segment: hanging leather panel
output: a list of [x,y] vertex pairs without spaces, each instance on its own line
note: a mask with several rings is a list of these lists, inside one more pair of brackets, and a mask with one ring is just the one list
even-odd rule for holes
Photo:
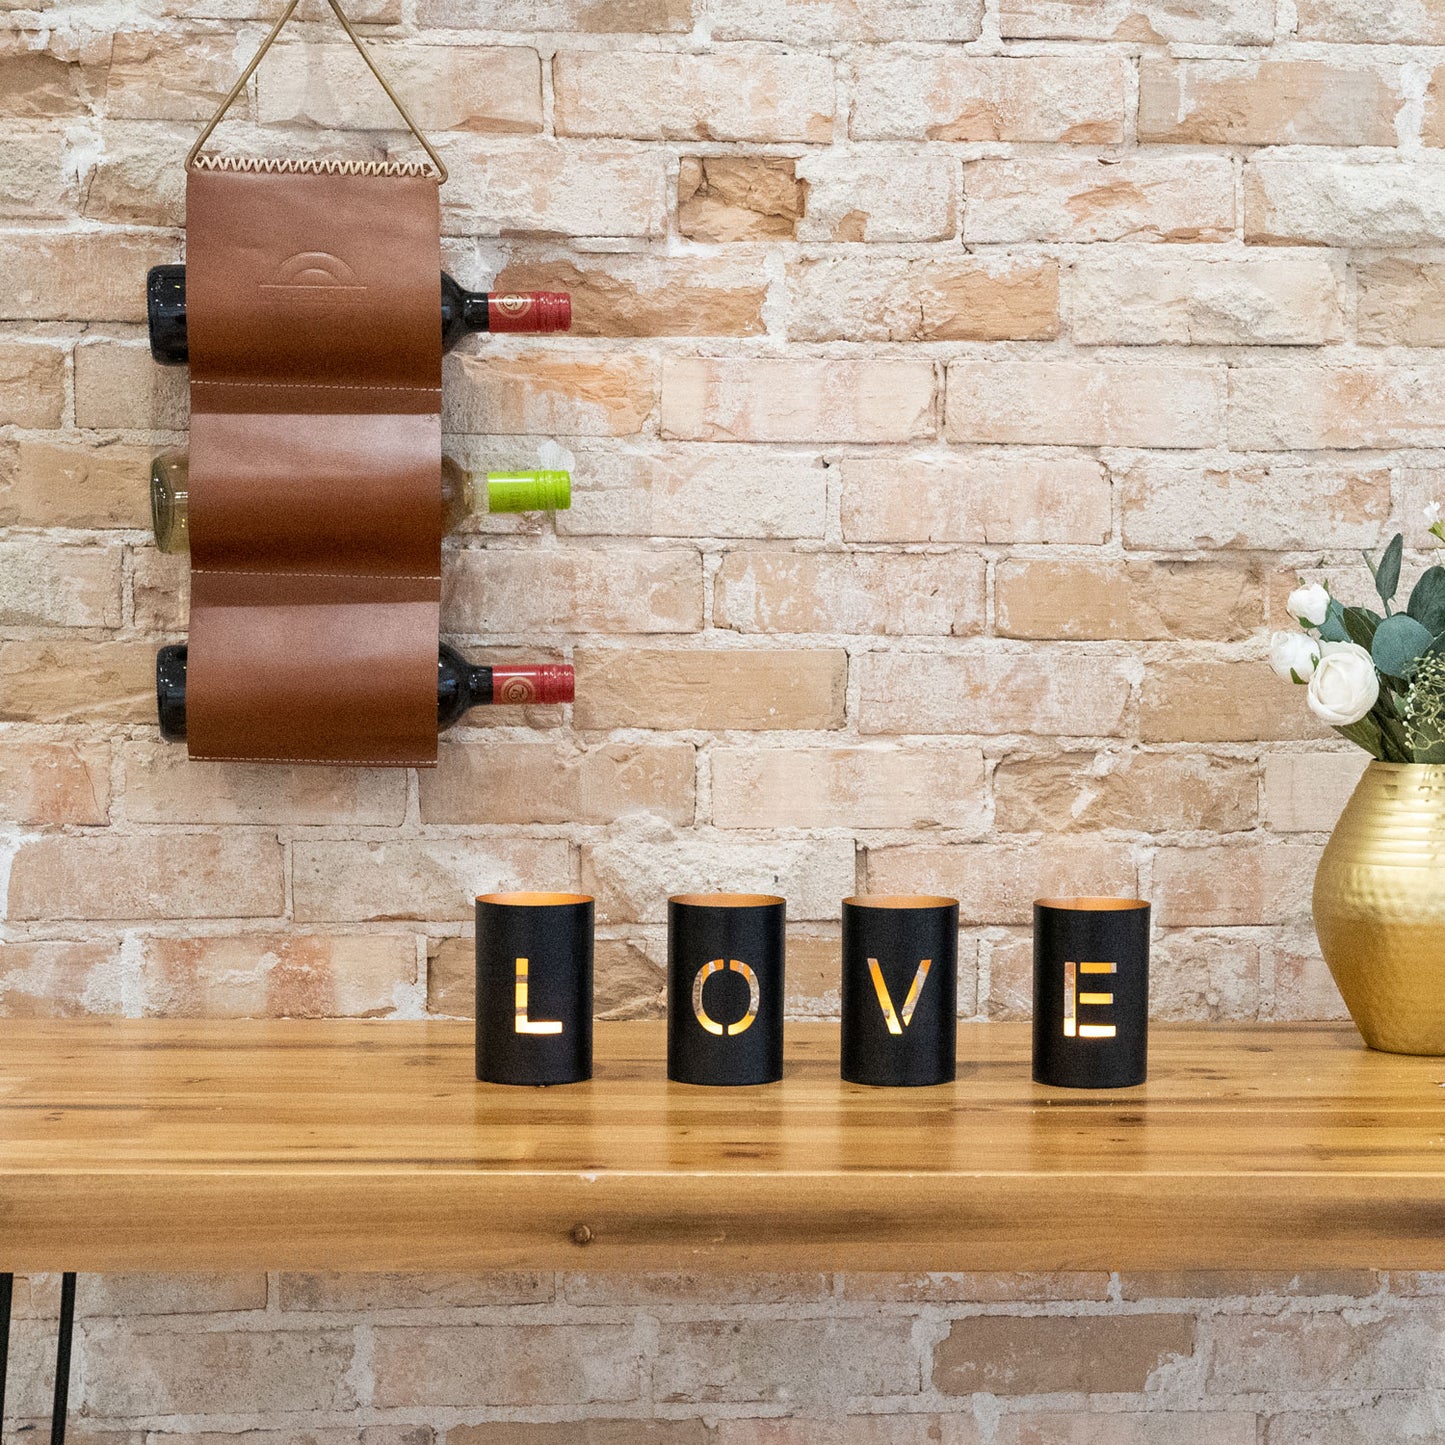
[[423,766],[435,764],[441,537],[440,456],[440,219],[437,181],[413,167],[196,165],[187,185],[187,307],[191,378],[190,525],[192,592],[187,689],[187,741],[192,758]]

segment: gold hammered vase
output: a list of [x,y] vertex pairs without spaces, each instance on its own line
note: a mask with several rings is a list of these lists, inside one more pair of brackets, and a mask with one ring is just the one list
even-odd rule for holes
[[1313,892],[1313,916],[1323,955],[1353,1019],[1370,1047],[1388,1052],[1422,1055],[1445,1055],[1445,765],[1371,763],[1340,818],[1319,865]]

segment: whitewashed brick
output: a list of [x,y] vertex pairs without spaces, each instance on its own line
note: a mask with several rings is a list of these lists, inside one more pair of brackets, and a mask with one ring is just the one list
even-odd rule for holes
[[556,128],[559,135],[665,140],[825,142],[832,138],[836,89],[833,65],[825,57],[800,53],[732,52],[711,56],[673,53],[591,51],[559,54],[554,61]]
[[1328,832],[1332,830],[1370,760],[1363,750],[1346,752],[1269,754],[1265,760],[1264,787],[1264,818],[1268,827],[1277,832]]
[[1107,540],[1111,527],[1110,480],[1099,463],[1089,458],[990,451],[971,455],[927,456],[853,456],[842,459],[841,519],[844,537],[855,542],[1075,543],[1098,544]]
[[965,167],[965,207],[963,237],[966,242],[1103,241],[1207,242],[1229,239],[1235,228],[1234,174],[1232,162],[1224,156],[1196,154],[1187,157],[1146,152],[1119,159],[1096,159],[1048,156],[970,161]]
[[1340,298],[1341,272],[1325,257],[1314,253],[1268,254],[1243,257],[1179,257],[1150,248],[1106,247],[1108,254],[1081,256],[1066,273],[1065,296],[1074,340],[1091,345],[1215,344],[1318,345],[1342,339],[1343,323]]
[[1203,547],[1278,550],[1297,548],[1372,548],[1377,546],[1391,514],[1391,477],[1387,466],[1355,464],[1346,459],[1303,462],[1277,457],[1217,464],[1182,463],[1168,458],[1137,456],[1116,462],[1114,471],[1120,482],[1123,533],[1126,545],[1174,550]]
[[1231,371],[1228,426],[1229,442],[1235,447],[1271,450],[1405,446],[1434,447],[1445,445],[1445,365],[1290,368],[1270,366],[1237,368]]
[[294,844],[292,861],[294,918],[301,922],[414,919],[424,921],[472,919],[474,898],[481,893],[512,889],[570,890],[574,874],[568,845],[564,840],[490,836],[484,839],[400,839],[386,842],[308,841]]
[[807,186],[806,207],[795,234],[800,241],[864,241],[882,243],[952,240],[958,230],[960,174],[957,162],[946,156],[870,147],[848,150],[828,150],[805,155],[796,162],[796,174]]
[[653,237],[665,230],[664,167],[661,158],[647,153],[569,146],[545,139],[506,144],[454,134],[438,137],[438,148],[448,166],[452,180],[442,191],[443,227],[448,234],[493,236],[500,234],[531,233],[607,237]]
[[[378,63],[424,130],[532,134],[543,129],[540,63],[536,50],[521,46],[422,45],[388,42],[372,45]],[[265,124],[376,131],[405,129],[405,123],[352,46],[342,43],[277,45],[256,74],[258,118]]]
[[850,340],[902,341],[1047,339],[1059,334],[1059,266],[1051,259],[978,258],[918,259],[867,254],[834,255],[801,261],[789,266],[789,334],[801,341]]
[[979,37],[984,6],[983,0],[800,0],[729,0],[714,11],[712,33],[716,40],[754,39],[804,45],[851,41],[874,42],[903,41],[970,41]]
[[641,34],[685,32],[692,28],[696,15],[695,0],[417,0],[417,18],[422,26],[464,29],[476,28],[531,33],[536,31],[595,34]]
[[1362,163],[1357,160],[1301,160],[1264,157],[1251,160],[1244,172],[1244,216],[1246,241],[1257,244],[1304,243],[1341,246],[1391,247],[1436,245],[1445,229],[1445,166],[1437,163]]
[[733,551],[724,557],[715,585],[714,618],[716,625],[743,632],[838,633],[897,635],[969,635],[982,631],[985,615],[984,560],[964,553],[941,555],[817,552]]
[[1099,446],[1194,447],[1211,445],[1221,439],[1227,374],[1222,367],[1034,361],[956,361],[948,365],[945,433],[953,441]]
[[1398,70],[1334,64],[1314,59],[1270,61],[1202,60],[1175,61],[1146,59],[1141,66],[1138,127],[1141,140],[1204,144],[1277,145],[1301,144],[1393,146],[1397,143],[1396,120],[1404,102]]
[[1275,9],[1272,0],[1000,0],[999,32],[1006,38],[1052,38],[1130,41],[1147,43],[1178,42],[1189,44],[1266,44],[1274,37]]
[[579,460],[570,510],[556,515],[558,532],[574,535],[639,535],[673,537],[823,538],[826,521],[828,471],[818,458],[762,448],[706,444],[677,444],[649,454],[588,452]]
[[841,748],[716,748],[711,751],[713,822],[722,828],[893,828],[942,827],[981,833],[987,824],[983,754],[974,748],[930,749],[867,745]]
[[1033,899],[1043,896],[1135,896],[1138,875],[1128,844],[1091,839],[1053,839],[1047,849],[1020,844],[969,843],[949,845],[927,843],[869,848],[866,861],[868,890],[886,893],[935,893],[958,898],[961,922],[983,924],[1022,924],[1031,920]]
[[1445,5],[1439,0],[1296,0],[1298,33],[1302,39],[1333,42],[1383,44],[1395,42],[1437,44],[1445,43]]
[[1392,256],[1357,265],[1357,338],[1364,344],[1423,346],[1445,345],[1445,264],[1399,256]]
[[461,549],[449,555],[442,590],[442,628],[446,632],[547,634],[585,631],[655,633],[697,631],[703,618],[701,555],[691,550],[606,552],[579,547],[545,551],[490,547]]
[[121,620],[121,551],[119,547],[35,546],[29,538],[16,537],[0,541],[0,624],[8,626],[117,627]]
[[905,361],[817,361],[802,359],[737,359],[670,358],[663,363],[661,422],[665,437],[705,441],[818,442],[903,442],[934,435],[934,374],[931,364]]
[[866,734],[1031,734],[1065,737],[1122,735],[1132,690],[1131,668],[1125,660],[1059,646],[1019,652],[978,649],[961,654],[865,653],[854,662],[860,679],[859,730]]
[[0,171],[0,216],[6,219],[41,220],[63,219],[72,214],[79,198],[76,169],[69,160],[66,140],[63,135],[37,129],[27,130],[18,125],[9,125],[6,143],[6,164]]
[[749,892],[781,895],[786,898],[790,920],[835,919],[840,899],[856,890],[854,847],[850,839],[742,841],[683,835],[668,838],[640,832],[637,836],[614,836],[583,851],[582,889],[595,896],[598,922],[664,922],[668,894],[707,892]]
[[881,51],[858,62],[850,133],[857,138],[879,140],[1012,141],[1107,143],[1123,140],[1127,68],[1124,57],[1106,53],[1032,57],[991,57],[939,51],[922,56],[899,51]]

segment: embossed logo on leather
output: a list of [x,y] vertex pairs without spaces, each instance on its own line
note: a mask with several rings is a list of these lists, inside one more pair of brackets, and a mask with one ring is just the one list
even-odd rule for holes
[[270,279],[259,286],[263,299],[272,303],[299,304],[327,309],[359,303],[368,288],[360,283],[351,267],[339,258],[324,252],[308,252],[291,255],[277,266]]

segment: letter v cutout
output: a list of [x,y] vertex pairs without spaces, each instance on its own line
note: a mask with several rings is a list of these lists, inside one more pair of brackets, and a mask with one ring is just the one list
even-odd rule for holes
[[931,967],[931,959],[926,958],[921,961],[913,979],[903,1005],[901,1021],[894,1007],[888,988],[877,959],[870,957],[868,963],[876,994],[883,1011],[888,1030],[892,1034],[901,1035],[912,1019],[923,987]]

